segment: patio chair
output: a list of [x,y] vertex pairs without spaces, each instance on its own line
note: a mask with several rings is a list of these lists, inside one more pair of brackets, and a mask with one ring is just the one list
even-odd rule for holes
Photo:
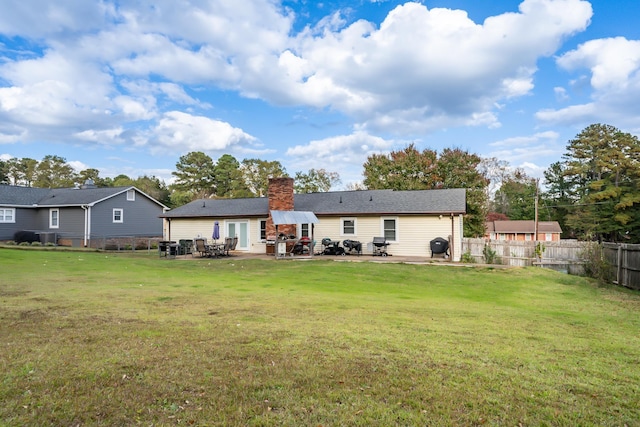
[[205,240],[200,238],[201,239],[195,239],[194,244],[195,242],[195,251],[192,252],[192,257],[195,252],[197,252],[201,255],[199,256],[202,257],[210,256],[209,250],[207,249],[206,242]]
[[[238,241],[238,237],[236,236],[237,237],[233,237],[229,251],[235,251]],[[229,254],[231,253],[227,252],[228,255],[231,255]]]
[[221,255],[229,256],[229,252],[231,249],[233,243],[233,239],[229,237],[228,236],[225,240]]

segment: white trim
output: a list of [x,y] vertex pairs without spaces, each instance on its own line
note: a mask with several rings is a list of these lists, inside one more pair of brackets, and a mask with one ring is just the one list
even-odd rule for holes
[[[0,220],[0,223],[15,223],[15,216],[16,212],[15,208],[0,208],[0,211],[2,211],[2,220]],[[6,220],[7,212],[11,212],[11,220]]]
[[[124,209],[122,208],[113,208],[112,222],[115,223],[123,223],[124,221]],[[116,220],[116,211],[119,211],[120,213],[120,219],[118,220]]]
[[135,190],[133,189],[128,189],[126,193],[126,200],[129,201],[135,201]]
[[[400,241],[399,232],[399,217],[395,216],[385,216],[380,218],[380,232],[381,232],[380,236],[385,238],[388,242],[396,242],[396,243]],[[395,221],[395,226],[394,230],[395,234],[395,239],[386,239],[384,224],[385,220],[391,220]]]
[[[57,229],[59,228],[60,218],[60,212],[59,208],[50,208],[49,211],[49,228],[52,229]],[[55,220],[55,225],[53,220],[53,215],[54,211],[56,213]]]
[[251,221],[248,219],[240,219],[236,220],[225,220],[224,225],[224,236],[221,235],[221,238],[225,237],[229,237],[234,238],[229,233],[229,224],[237,224],[239,229],[235,231],[239,233],[240,224],[246,224],[246,232],[247,236],[246,247],[241,246],[241,242],[239,238],[238,245],[235,250],[244,251],[249,251],[251,247],[252,242],[251,235]]
[[[355,217],[341,217],[340,220],[340,236],[354,237],[357,236],[357,218]],[[353,233],[345,233],[344,228],[344,222],[346,221],[353,221]]]

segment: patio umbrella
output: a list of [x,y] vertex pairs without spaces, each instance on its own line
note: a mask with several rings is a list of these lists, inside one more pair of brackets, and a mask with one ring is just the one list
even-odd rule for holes
[[220,231],[219,222],[217,221],[214,222],[213,233],[212,237],[216,242],[220,237]]

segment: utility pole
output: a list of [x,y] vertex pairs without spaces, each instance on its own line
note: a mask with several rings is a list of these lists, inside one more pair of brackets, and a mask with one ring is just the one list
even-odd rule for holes
[[538,205],[539,191],[538,189],[539,179],[536,179],[535,183],[536,187],[535,191],[534,212],[534,239],[537,243],[538,237]]
[[[538,221],[538,209],[539,187],[539,179],[536,179],[535,182],[536,187],[534,205],[534,253],[538,258],[538,230],[539,226]],[[541,261],[541,254],[539,260],[537,261]]]

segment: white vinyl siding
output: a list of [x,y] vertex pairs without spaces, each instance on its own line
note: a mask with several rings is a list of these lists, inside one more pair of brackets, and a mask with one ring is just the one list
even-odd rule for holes
[[[400,256],[412,256],[431,257],[430,241],[438,237],[448,239],[454,232],[454,260],[459,260],[461,255],[462,223],[462,217],[458,215],[453,217],[453,222],[450,216],[439,217],[435,216],[416,215],[410,216],[384,217],[396,219],[396,225],[397,239],[400,235],[403,240],[392,243],[388,248],[389,254]],[[165,220],[165,240],[192,239],[197,236],[210,237],[215,218],[204,219],[174,218],[171,222],[171,235],[168,235],[168,224]],[[382,226],[381,216],[358,216],[356,235],[349,236],[349,240],[357,240],[363,244],[363,254],[372,254],[367,247],[374,237],[381,236]],[[342,218],[338,216],[318,216],[319,222],[314,225],[314,237],[317,246],[323,238],[341,241]],[[266,253],[265,243],[257,240],[250,242],[249,253]],[[250,219],[250,230],[255,230],[255,235],[252,239],[257,238],[261,219]],[[216,219],[222,222],[221,218]]]

